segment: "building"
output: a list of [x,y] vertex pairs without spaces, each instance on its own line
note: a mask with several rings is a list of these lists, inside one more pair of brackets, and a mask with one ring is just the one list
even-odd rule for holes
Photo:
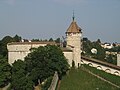
[[[78,26],[74,19],[74,15],[73,18],[73,20],[66,32],[66,40],[67,44],[65,48],[61,47],[62,50],[64,54],[64,56],[68,59],[68,63],[69,63],[71,67],[72,65],[72,61],[76,62],[75,63],[75,66],[78,67],[80,66],[81,62],[80,63],[81,59],[81,36],[82,34],[80,26],[79,28]],[[11,42],[13,43],[9,43],[7,44],[8,54],[8,60],[9,64],[13,65],[11,64],[15,62],[14,61],[19,59],[24,60],[24,59],[28,54],[29,52],[30,54],[30,49],[32,48],[36,48],[40,46],[44,46],[49,44],[50,45],[58,45],[54,42]]]
[[113,45],[109,43],[108,43],[101,44],[102,47],[108,49],[114,48],[113,47]]

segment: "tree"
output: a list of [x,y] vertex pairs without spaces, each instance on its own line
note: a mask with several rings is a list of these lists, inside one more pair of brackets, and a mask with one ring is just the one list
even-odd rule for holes
[[30,74],[30,76],[37,86],[39,79],[40,81],[41,82],[42,82],[49,77],[53,75],[56,70],[58,72],[60,77],[64,74],[65,74],[69,67],[69,66],[66,59],[63,54],[60,48],[56,46],[48,45],[44,47],[42,47],[42,46],[35,49],[30,49],[32,50],[30,54],[27,54],[29,55],[25,58],[25,62],[27,66],[27,70]]
[[41,41],[38,39],[33,39],[30,41],[35,42]]
[[81,39],[84,41],[88,41],[88,38],[84,37],[86,38]]
[[51,37],[49,40],[50,41],[54,41]]
[[34,84],[32,80],[29,76],[26,70],[26,65],[23,61],[19,60],[18,60],[13,63],[12,72],[11,86],[11,89],[18,90],[33,90],[33,86]]
[[[100,60],[104,60],[105,62],[104,58],[105,60],[105,52],[104,48],[102,48],[100,44],[100,40],[99,39],[95,42],[90,42],[92,41],[88,40],[84,42],[83,43],[83,51],[84,51],[86,56],[89,56]],[[97,49],[97,54],[95,54],[91,53],[91,49],[93,48]]]
[[96,42],[100,44],[101,42],[101,40],[99,38]]
[[11,66],[7,63],[9,62],[5,62],[7,61],[2,59],[0,61],[0,87],[4,87],[5,86],[10,82],[11,76]]
[[109,64],[110,63],[117,65],[117,56],[115,55],[110,54],[106,56],[106,60]]
[[14,42],[20,42],[22,38],[20,36],[16,35],[12,38],[16,41]]
[[100,44],[98,43],[100,42],[93,42],[92,45],[92,47],[97,49],[97,54],[95,55],[93,55],[93,57],[99,60],[106,61],[104,60],[105,58],[105,52],[104,48],[102,48]]
[[54,41],[57,43],[60,43],[60,38],[58,38]]
[[0,54],[3,58],[7,58],[8,55],[7,54],[8,50],[7,52],[7,44],[13,42],[17,42],[21,41],[21,37],[17,35],[14,36],[16,37],[6,36],[0,41]]
[[0,45],[0,53],[3,57],[7,57],[7,51],[8,53],[7,48],[7,44],[14,41],[12,37],[8,36],[6,36],[1,40]]

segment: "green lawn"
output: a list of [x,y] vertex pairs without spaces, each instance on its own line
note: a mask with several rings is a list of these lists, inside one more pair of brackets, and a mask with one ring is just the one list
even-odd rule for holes
[[106,82],[102,81],[99,79],[84,71],[80,68],[81,69],[75,69],[77,70],[73,69],[72,68],[69,72],[69,74],[68,74],[62,78],[60,86],[60,89],[58,90],[120,90],[120,89],[118,89],[115,87],[111,85]]
[[97,68],[91,67],[89,66],[84,64],[83,66],[92,72],[98,75],[111,82],[119,86],[120,86],[120,76],[112,75],[114,74],[107,73],[101,70],[95,69]]

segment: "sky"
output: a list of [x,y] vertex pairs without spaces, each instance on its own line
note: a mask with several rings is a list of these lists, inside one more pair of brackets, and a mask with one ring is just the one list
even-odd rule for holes
[[74,9],[75,16],[75,20],[80,28],[82,28],[83,35],[81,36],[86,37],[90,40],[94,41],[98,39],[99,39],[103,42],[112,42],[110,43],[116,42],[120,43],[120,0],[0,0],[0,39],[1,39],[5,36],[15,36],[16,34],[20,36],[25,39],[46,39],[53,38],[55,39],[59,37],[65,36],[65,33],[67,29],[72,21],[73,11]]

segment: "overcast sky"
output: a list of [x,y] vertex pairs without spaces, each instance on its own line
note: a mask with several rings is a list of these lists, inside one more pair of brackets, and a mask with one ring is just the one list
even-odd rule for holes
[[100,41],[107,42],[116,42],[120,43],[120,0],[0,0],[0,39],[4,38],[3,37],[8,35],[13,36],[17,34],[23,37],[23,38],[30,39],[36,38],[43,39],[55,38],[59,37],[64,36],[67,29],[72,21],[72,15],[74,9],[75,15],[75,19],[78,25],[82,28],[83,36],[83,37],[87,37],[91,40],[97,40],[98,38],[102,40]]

